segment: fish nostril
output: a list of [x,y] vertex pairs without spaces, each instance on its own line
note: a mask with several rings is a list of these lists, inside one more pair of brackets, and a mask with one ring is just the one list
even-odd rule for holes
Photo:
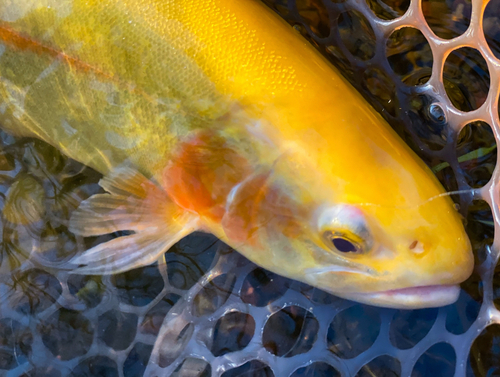
[[409,245],[409,249],[416,254],[421,254],[424,250],[424,249],[423,245],[416,240]]

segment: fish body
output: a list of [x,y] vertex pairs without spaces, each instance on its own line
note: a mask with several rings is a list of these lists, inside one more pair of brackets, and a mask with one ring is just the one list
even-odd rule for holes
[[99,245],[72,260],[82,273],[115,273],[153,262],[175,242],[196,229],[212,233],[256,263],[268,269],[350,299],[390,307],[419,307],[447,305],[458,298],[458,284],[469,276],[474,265],[470,245],[458,214],[436,178],[385,122],[326,60],[292,29],[257,0],[145,0],[0,0],[0,125],[13,133],[38,137],[62,150],[65,154],[105,174],[100,184],[107,192],[84,201],[71,220],[70,229],[86,237],[125,229],[134,233]]

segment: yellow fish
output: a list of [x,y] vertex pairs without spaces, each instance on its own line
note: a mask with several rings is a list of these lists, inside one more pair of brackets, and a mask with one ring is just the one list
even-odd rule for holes
[[458,214],[435,177],[380,117],[327,61],[289,26],[256,0],[0,0],[0,125],[15,134],[35,136],[61,149],[65,154],[105,174],[100,184],[107,192],[85,200],[71,218],[70,230],[86,237],[126,230],[130,233],[101,244],[72,259],[78,272],[90,274],[115,273],[146,265],[158,259],[174,243],[195,230],[212,233],[262,267],[345,298],[381,306],[407,308],[442,306],[456,301],[460,283],[470,276],[474,264],[470,244]]

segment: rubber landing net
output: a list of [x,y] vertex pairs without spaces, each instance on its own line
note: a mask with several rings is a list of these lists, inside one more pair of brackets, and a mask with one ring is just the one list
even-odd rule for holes
[[358,376],[500,376],[500,311],[500,275],[495,272],[500,244],[499,179],[496,144],[500,134],[498,107],[500,68],[500,0],[485,1],[361,0],[264,0],[326,55],[429,165],[448,191],[471,190],[466,194],[452,196],[465,219],[476,257],[476,271],[463,287],[458,303],[444,308],[407,311],[375,308],[343,300],[261,269],[211,236],[196,233],[183,239],[165,255],[166,265],[161,263],[118,275],[98,277],[70,275],[56,268],[72,254],[104,239],[76,239],[63,224],[80,201],[98,191],[99,174],[67,158],[37,139],[17,139],[0,132],[0,203],[2,211],[0,266],[0,376],[60,377],[107,376],[117,377],[148,376],[204,377],[209,376]]

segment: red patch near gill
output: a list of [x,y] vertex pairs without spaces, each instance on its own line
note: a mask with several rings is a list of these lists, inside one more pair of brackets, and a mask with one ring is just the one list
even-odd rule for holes
[[265,199],[268,188],[265,182],[269,179],[270,172],[264,173],[257,173],[246,179],[238,188],[221,223],[228,238],[233,242],[249,244],[255,247],[257,243],[256,234],[258,228],[262,225],[260,213],[262,203]]
[[170,158],[170,162],[163,172],[163,187],[176,204],[185,209],[220,224],[232,244],[243,243],[257,248],[263,244],[263,237],[274,237],[279,234],[292,239],[300,235],[303,230],[299,219],[307,218],[303,207],[298,204],[285,183],[277,180],[272,167],[256,167],[237,149],[242,147],[237,141],[226,138],[216,130],[205,130],[187,139],[179,145]]
[[179,206],[215,221],[220,222],[225,213],[225,207],[227,198],[232,188],[250,174],[251,168],[249,162],[239,154],[236,145],[232,145],[227,139],[212,130],[207,130],[199,133],[183,142],[174,153],[169,164],[163,172],[164,187],[170,196]]
[[249,177],[238,187],[233,199],[229,204],[227,211],[221,223],[226,234],[231,241],[251,245],[256,249],[266,244],[272,239],[276,239],[277,236],[283,236],[291,240],[297,239],[303,232],[302,219],[308,219],[307,208],[298,205],[283,182],[278,182],[273,174],[273,169],[254,173]]

